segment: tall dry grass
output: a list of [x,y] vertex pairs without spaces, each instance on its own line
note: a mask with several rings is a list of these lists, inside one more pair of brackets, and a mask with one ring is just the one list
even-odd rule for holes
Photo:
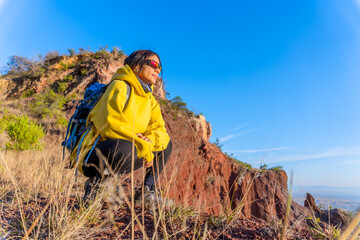
[[62,161],[61,150],[55,146],[48,146],[42,151],[35,151],[13,152],[8,151],[0,152],[0,195],[1,202],[0,217],[0,236],[5,237],[23,238],[40,239],[80,239],[89,238],[101,229],[102,223],[100,222],[90,229],[86,224],[97,222],[100,216],[101,198],[98,198],[86,208],[81,205],[80,199],[83,194],[83,186],[85,179],[81,176],[76,183],[75,180],[74,171],[65,170],[66,162]]

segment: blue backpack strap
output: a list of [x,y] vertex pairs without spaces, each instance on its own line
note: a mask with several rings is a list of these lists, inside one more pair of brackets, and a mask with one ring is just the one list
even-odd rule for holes
[[[77,108],[79,104],[79,102],[76,106],[76,110],[75,112],[70,119],[67,127],[65,139],[63,143],[62,142],[63,148],[63,162],[65,158],[65,149],[67,145],[67,143],[69,132],[73,119],[77,113],[78,112],[78,108]],[[70,168],[70,163],[69,166]]]
[[89,157],[97,144],[98,140],[100,139],[101,135],[99,135],[96,139],[91,149],[87,155],[86,160],[85,158],[84,164],[87,164]]
[[66,142],[66,147],[70,150],[72,150],[74,146],[75,142],[73,141],[76,140],[75,135],[77,129],[79,125],[80,123],[81,125],[81,121],[77,120],[79,121],[76,121],[71,134],[69,137],[67,144]]
[[[75,164],[76,166],[76,164],[78,161],[78,160],[80,153],[81,145],[85,136],[87,135],[91,128],[91,126],[83,135],[80,140],[78,146],[76,159]],[[78,168],[76,167],[75,175],[76,177],[75,181],[77,181],[77,172]]]

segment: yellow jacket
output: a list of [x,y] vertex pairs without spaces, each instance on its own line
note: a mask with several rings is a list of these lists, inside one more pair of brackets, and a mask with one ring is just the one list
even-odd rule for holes
[[[102,97],[89,114],[86,125],[91,127],[90,131],[86,134],[80,147],[80,153],[78,159],[79,164],[78,169],[81,173],[84,158],[93,145],[97,137],[100,136],[99,142],[109,139],[125,139],[134,142],[137,150],[137,157],[146,159],[147,162],[151,162],[154,156],[152,152],[165,150],[169,142],[170,138],[165,129],[165,123],[162,116],[160,107],[151,92],[146,93],[143,89],[139,81],[129,66],[125,65],[117,70],[116,74],[112,77],[111,82]],[[124,108],[126,100],[127,87],[124,81],[128,82],[131,87],[131,91],[127,106]],[[77,145],[71,154],[71,161],[75,167],[78,149]],[[139,132],[150,139],[151,143],[143,140],[136,136]]]

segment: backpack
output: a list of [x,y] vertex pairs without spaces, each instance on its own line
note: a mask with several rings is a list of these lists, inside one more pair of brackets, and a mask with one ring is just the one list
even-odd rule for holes
[[[78,144],[81,145],[82,141],[91,128],[91,126],[86,127],[86,122],[89,114],[94,107],[98,102],[106,90],[108,86],[104,84],[98,83],[94,83],[88,87],[85,91],[83,100],[78,101],[75,112],[71,117],[68,124],[65,139],[62,143],[63,149],[63,160],[65,156],[65,148],[69,150],[70,153],[72,153],[74,149]],[[124,81],[127,87],[126,100],[123,111],[125,109],[128,103],[130,96],[131,88],[128,82]],[[85,162],[87,162],[87,160],[97,143],[100,137],[100,135],[95,141],[91,149],[87,155]],[[74,167],[69,160],[69,166],[66,168],[72,168]],[[77,163],[80,151],[79,147],[76,160]]]

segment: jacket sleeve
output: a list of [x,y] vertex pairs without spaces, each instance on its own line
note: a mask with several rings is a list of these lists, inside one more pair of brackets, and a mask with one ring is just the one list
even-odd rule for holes
[[92,122],[97,130],[99,131],[102,138],[103,139],[119,138],[128,140],[132,142],[133,140],[137,150],[137,157],[144,158],[149,162],[153,160],[153,155],[150,144],[136,136],[135,130],[131,126],[128,120],[123,113],[123,109],[126,101],[126,97],[127,87],[125,82],[121,81],[113,81],[109,86],[99,101],[91,112],[89,116],[89,122]]
[[159,105],[154,96],[151,95],[151,116],[149,124],[143,135],[147,137],[151,140],[151,147],[152,151],[160,151],[165,150],[170,140],[170,138],[166,130],[165,126],[165,122],[162,115],[160,106]]

